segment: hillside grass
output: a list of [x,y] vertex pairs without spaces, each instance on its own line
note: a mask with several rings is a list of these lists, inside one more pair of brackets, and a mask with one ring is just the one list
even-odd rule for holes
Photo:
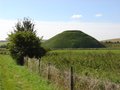
[[48,52],[46,56],[42,58],[42,62],[43,61],[46,63],[50,62],[50,63],[54,65],[58,68],[63,71],[64,70],[69,70],[72,65],[74,69],[74,73],[76,73],[81,76],[85,76],[101,80],[105,81],[112,82],[119,84],[120,84],[120,50],[53,50],[53,51]]
[[0,55],[0,90],[57,90],[54,86],[50,84],[48,85],[47,81],[40,77],[36,74],[31,73],[27,68],[23,66],[19,66],[15,64],[14,60],[8,55]]
[[48,40],[47,40],[44,42],[43,42],[42,46],[48,48],[101,48],[105,46],[98,42],[95,38],[94,38],[88,35],[81,31],[77,30],[67,30],[69,31],[65,31],[61,33],[56,35],[56,36],[53,37]]

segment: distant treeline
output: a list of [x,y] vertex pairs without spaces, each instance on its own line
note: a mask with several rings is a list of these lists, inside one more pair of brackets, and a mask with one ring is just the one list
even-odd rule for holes
[[0,44],[0,48],[7,48],[7,45],[5,44],[1,45]]
[[0,40],[0,48],[7,48],[7,44],[8,42],[4,40]]
[[113,41],[115,42],[111,41],[103,41],[105,42],[100,42],[108,48],[113,49],[117,49],[115,48],[120,49],[120,41]]
[[105,41],[101,43],[110,43],[115,44],[120,43],[120,41],[113,41],[115,42],[111,41]]

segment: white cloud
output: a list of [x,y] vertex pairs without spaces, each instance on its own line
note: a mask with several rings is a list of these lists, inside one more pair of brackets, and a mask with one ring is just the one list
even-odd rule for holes
[[98,17],[102,17],[104,15],[100,13],[98,13],[94,16]]
[[[35,30],[37,30],[37,35],[41,37],[42,36],[44,36],[43,39],[48,39],[59,33],[60,33],[66,30],[81,30],[86,33],[90,35],[99,40],[109,39],[114,38],[120,38],[120,23],[90,23],[74,22],[54,22],[48,21],[50,22],[46,21],[34,21],[35,23]],[[16,21],[12,20],[0,20],[0,40],[2,40],[6,38],[8,33],[12,31],[14,26],[15,26],[15,24],[17,20]]]
[[12,31],[14,26],[16,22],[15,20],[8,20],[0,19],[0,40],[2,40],[6,39],[8,34]]
[[86,33],[90,35],[99,40],[102,40],[114,38],[120,38],[120,23],[116,24],[118,23],[113,24],[111,23],[88,23],[72,22],[38,22],[36,25],[37,31],[39,36],[44,36],[44,39],[48,39],[52,37],[57,34],[66,30],[81,30]]
[[79,19],[83,17],[81,14],[75,14],[77,15],[72,15],[71,18],[74,19]]

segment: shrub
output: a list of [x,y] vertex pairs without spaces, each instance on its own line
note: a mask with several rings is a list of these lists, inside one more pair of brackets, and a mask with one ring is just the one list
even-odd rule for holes
[[25,56],[29,56],[31,58],[33,57],[38,58],[43,57],[41,56],[45,55],[46,51],[42,46],[41,48],[41,39],[38,39],[40,38],[36,36],[36,31],[34,29],[34,24],[28,19],[26,18],[22,21],[24,22],[19,22],[16,24],[14,32],[10,32],[12,33],[10,35],[9,33],[8,42],[9,40],[8,47],[10,51],[11,56],[16,60],[17,64],[22,65],[24,65],[24,58]]

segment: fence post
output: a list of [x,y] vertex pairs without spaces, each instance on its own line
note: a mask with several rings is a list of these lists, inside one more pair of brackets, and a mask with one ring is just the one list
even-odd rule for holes
[[48,84],[50,84],[51,75],[50,74],[50,63],[48,63]]
[[74,90],[74,86],[73,75],[73,67],[71,65],[70,72],[70,90]]
[[24,65],[28,67],[28,57],[26,57],[28,56],[24,57]]
[[39,75],[41,75],[40,72],[40,60],[39,58],[39,62],[38,69]]
[[26,60],[27,64],[27,67],[29,67],[29,61],[28,57],[26,57],[27,61]]

